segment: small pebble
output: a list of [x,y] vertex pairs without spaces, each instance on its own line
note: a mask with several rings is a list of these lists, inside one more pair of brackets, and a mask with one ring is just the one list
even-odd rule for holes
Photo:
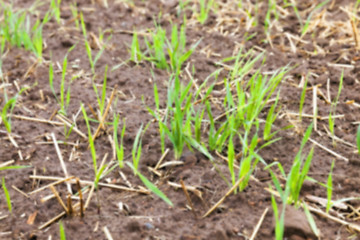
[[148,222],[144,224],[145,228],[148,230],[154,229],[154,226],[150,223]]

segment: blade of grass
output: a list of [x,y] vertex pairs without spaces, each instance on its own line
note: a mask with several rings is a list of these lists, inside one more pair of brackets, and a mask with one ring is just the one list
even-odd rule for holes
[[139,176],[139,177],[146,187],[152,192],[160,198],[169,205],[172,206],[173,206],[173,204],[170,199],[168,199],[166,195],[161,191],[152,183],[136,169],[131,163],[127,162],[127,165],[134,171],[135,175]]
[[5,196],[5,197],[7,204],[9,212],[12,213],[12,206],[11,202],[10,195],[6,186],[4,177],[2,177],[2,186]]

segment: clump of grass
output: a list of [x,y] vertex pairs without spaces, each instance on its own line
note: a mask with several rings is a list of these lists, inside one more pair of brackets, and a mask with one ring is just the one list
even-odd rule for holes
[[46,12],[45,16],[44,16],[42,22],[38,19],[30,28],[30,19],[29,14],[30,10],[26,10],[22,9],[15,11],[12,6],[12,4],[8,4],[1,1],[3,19],[0,23],[0,36],[6,40],[11,46],[15,46],[19,48],[23,47],[27,50],[31,51],[37,55],[41,62],[42,58],[43,42],[42,30],[43,26],[50,20],[51,16],[51,12]]
[[[217,127],[212,114],[210,105],[207,103],[207,111],[210,123],[209,128],[208,141],[210,150],[222,151],[233,130],[237,133],[239,129],[243,129],[241,134],[244,140],[245,142],[249,136],[251,129],[258,129],[259,123],[259,115],[262,111],[270,98],[275,92],[281,81],[288,70],[285,68],[279,70],[269,78],[260,74],[258,69],[247,82],[243,79],[246,74],[251,71],[255,63],[260,60],[263,54],[253,57],[248,53],[242,54],[241,52],[235,57],[235,62],[229,74],[229,78],[224,80],[226,95],[223,104],[226,114],[226,120]],[[264,139],[269,142],[275,134],[272,131],[272,124],[276,119],[277,115],[275,111],[278,102],[279,94],[276,95],[275,102],[271,107],[267,117],[267,122],[264,129]],[[251,57],[245,62],[244,57]],[[227,61],[234,58],[226,59]]]
[[60,15],[61,13],[60,4],[61,6],[61,0],[51,0],[50,4],[50,8],[52,12],[52,13],[55,17],[56,20],[59,25],[61,21]]
[[[144,39],[148,49],[149,57],[144,58],[149,61],[154,62],[157,68],[171,70],[174,75],[179,76],[181,68],[185,62],[192,54],[197,46],[200,42],[200,39],[198,42],[191,46],[189,50],[186,50],[186,25],[182,24],[179,32],[177,25],[173,25],[171,35],[171,39],[166,38],[166,30],[160,26],[156,26],[156,30],[151,34],[151,41],[146,38]],[[132,49],[135,48],[135,50],[130,51],[138,53],[140,51],[136,50],[137,45],[133,43]],[[167,58],[167,57],[169,57],[169,64]]]
[[208,18],[209,13],[212,8],[214,4],[214,0],[199,0],[199,8],[200,8],[198,12],[196,13],[197,19],[203,25]]
[[[175,77],[171,77],[169,84],[167,104],[165,116],[161,116],[161,115],[158,111],[154,111],[148,108],[148,110],[157,120],[159,124],[160,133],[162,145],[162,149],[164,145],[164,141],[165,134],[173,144],[174,148],[175,159],[179,159],[181,157],[183,149],[191,135],[191,113],[192,94],[190,91],[191,86],[192,86],[191,82],[186,86],[181,86],[179,78]],[[159,108],[158,95],[156,85],[154,87],[155,100],[157,108]]]

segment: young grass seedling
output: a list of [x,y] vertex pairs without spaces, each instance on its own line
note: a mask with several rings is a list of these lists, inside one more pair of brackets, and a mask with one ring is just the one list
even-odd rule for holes
[[265,141],[271,140],[272,138],[277,132],[273,133],[271,133],[271,130],[274,123],[277,118],[279,111],[276,114],[275,112],[276,106],[277,106],[280,95],[280,91],[279,91],[275,100],[275,101],[274,105],[273,103],[268,113],[265,124],[263,133],[263,137]]
[[12,206],[9,192],[8,191],[6,186],[4,177],[2,177],[2,187],[4,191],[5,197],[7,204],[9,212],[12,213]]
[[58,24],[60,24],[61,19],[60,16],[61,12],[60,8],[61,0],[51,0],[50,7],[52,11],[52,13],[53,13]]
[[17,169],[21,169],[30,167],[30,166],[12,165],[13,166],[8,166],[0,167],[0,171],[6,170]]
[[197,14],[197,18],[200,23],[203,24],[204,24],[208,17],[208,15],[213,6],[214,0],[199,0],[200,10]]
[[[142,141],[141,137],[143,130],[143,126],[141,125],[136,136],[133,144],[132,153],[133,165],[135,169],[138,169],[139,162],[141,157],[142,149]],[[137,174],[135,173],[134,173],[135,175]]]
[[123,168],[124,164],[123,165],[124,153],[123,138],[124,138],[126,127],[125,118],[123,121],[123,126],[120,137],[120,146],[119,144],[117,130],[118,129],[119,115],[115,116],[115,113],[114,116],[114,120],[113,124],[114,130],[114,135],[113,137],[116,151],[116,155],[118,160],[119,167],[122,168]]
[[141,157],[142,149],[142,133],[148,128],[149,124],[145,127],[144,131],[142,125],[141,125],[135,138],[132,150],[132,155],[133,161],[132,163],[128,162],[127,163],[128,166],[134,171],[134,175],[139,177],[140,179],[149,190],[159,197],[164,201],[171,206],[173,206],[172,202],[168,199],[164,193],[163,193],[152,183],[143,175],[138,171],[139,163]]
[[[86,112],[84,107],[81,104],[81,109],[83,113],[84,119],[86,123],[86,125],[88,129],[88,138],[91,154],[93,162],[94,175],[95,175],[94,181],[94,185],[96,190],[97,202],[98,212],[100,212],[100,198],[98,188],[98,184],[103,174],[105,169],[108,166],[103,162],[107,159],[106,158],[105,156],[104,159],[101,164],[99,168],[97,166],[97,157],[95,148],[94,141],[93,137],[91,133],[91,127],[90,129],[89,119]],[[108,173],[111,171],[107,172]]]
[[[150,109],[147,110],[151,113],[152,113],[153,116],[158,116],[158,119],[161,119],[161,116],[157,114],[161,113],[160,112],[160,107],[159,96],[157,86],[158,85],[154,84],[154,99],[156,107],[156,108],[155,112]],[[161,143],[161,149],[163,155],[165,151],[165,132],[163,128],[163,123],[162,125],[160,121],[158,121],[159,125],[159,131]],[[166,118],[165,121],[163,122],[166,122]]]
[[166,195],[160,190],[152,183],[143,175],[129,162],[127,162],[127,165],[133,170],[135,175],[139,176],[140,179],[148,189],[161,199],[168,204],[168,205],[173,206],[173,204],[170,199],[168,199]]
[[269,36],[270,36],[270,28],[269,30],[271,23],[271,16],[274,15],[276,20],[278,20],[278,16],[276,8],[276,1],[274,0],[269,0],[268,3],[268,10],[265,17],[264,24],[264,30],[266,35]]
[[181,68],[185,61],[190,57],[201,40],[200,40],[193,45],[191,46],[190,50],[186,51],[185,49],[186,43],[186,35],[185,31],[186,25],[184,24],[180,26],[180,31],[179,33],[176,25],[173,26],[172,30],[171,39],[171,43],[166,39],[168,46],[168,52],[170,60],[170,64],[172,72],[176,75],[174,76],[179,76]]
[[[162,138],[162,130],[172,143],[174,148],[175,159],[179,159],[181,157],[184,146],[188,143],[187,140],[191,135],[191,116],[192,112],[191,109],[192,93],[189,92],[192,85],[191,81],[186,87],[181,86],[179,78],[175,77],[171,77],[169,83],[167,105],[166,111],[166,115],[164,118],[157,112],[155,112],[148,107],[148,111],[156,118],[160,126],[161,136]],[[155,101],[158,101],[158,97],[155,97]],[[170,121],[168,126],[168,120]],[[157,93],[154,94],[157,96]],[[190,143],[188,146],[190,147]]]
[[22,88],[16,95],[8,100],[7,99],[6,91],[4,95],[5,100],[5,104],[1,112],[1,115],[2,121],[8,133],[11,133],[12,126],[11,125],[11,116],[14,108],[16,104],[17,99],[21,94],[21,93],[27,89],[28,88]]
[[[282,207],[280,216],[279,217],[279,212],[277,204],[275,198],[273,194],[271,196],[271,202],[274,213],[275,223],[275,239],[278,240],[283,240],[284,230],[285,212],[286,206],[286,202],[289,195],[289,189],[285,189],[285,191],[282,191],[279,183],[278,181],[276,185],[273,177],[273,179],[274,183],[277,189],[278,187],[281,191],[280,195],[282,202]],[[270,185],[270,189],[272,189],[271,187]]]
[[63,61],[61,78],[60,87],[60,99],[58,99],[54,88],[54,82],[53,84],[54,78],[54,72],[52,63],[49,64],[49,82],[50,88],[54,95],[57,101],[60,105],[60,109],[59,113],[64,115],[65,117],[67,114],[67,109],[70,103],[71,93],[70,89],[71,85],[71,81],[68,85],[66,92],[65,91],[65,84],[66,78],[65,80],[66,74],[68,61],[67,58],[68,54],[74,49],[76,45],[74,45],[69,49],[64,57]]
[[81,108],[88,131],[88,136],[89,144],[91,152],[91,154],[93,162],[93,167],[95,176],[97,176],[98,171],[97,170],[97,159],[95,147],[94,142],[92,135],[88,117],[85,109],[82,104],[81,107]]
[[143,54],[140,49],[140,46],[137,34],[138,33],[134,32],[131,46],[131,50],[130,51],[131,55],[130,60],[136,63],[137,64],[142,61],[143,57]]
[[309,210],[306,202],[304,201],[302,204],[306,217],[311,228],[316,237],[319,239],[320,235],[320,231],[318,229],[316,225],[316,223],[312,215]]
[[14,109],[16,103],[16,99],[17,98],[13,97],[5,104],[2,110],[2,115],[1,113],[2,121],[8,133],[11,133],[11,114],[13,109]]
[[[92,72],[94,75],[95,73],[95,66],[97,62],[101,56],[104,50],[105,50],[105,46],[102,46],[101,48],[95,56],[95,58],[93,58],[92,54],[92,50],[89,41],[86,39],[88,38],[83,16],[82,11],[80,14],[80,19],[82,30],[83,33],[85,46],[88,57],[88,58]],[[101,41],[103,37],[103,33],[100,32],[100,36],[99,40]],[[108,40],[112,37],[110,36],[109,36]]]
[[[162,69],[171,69],[172,73],[177,77],[178,77],[182,66],[186,60],[190,57],[197,46],[200,42],[200,40],[196,43],[187,51],[185,50],[186,42],[185,23],[180,28],[180,32],[178,32],[178,28],[174,24],[172,28],[171,39],[167,39],[165,30],[159,26],[156,27],[156,31],[152,33],[152,42],[151,42],[145,38],[145,42],[147,46],[150,57],[144,57],[147,61],[155,62],[156,67]],[[170,59],[170,66],[167,61],[167,57],[166,52]]]
[[[313,154],[314,147],[311,149],[304,164],[303,162],[301,153],[305,145],[309,138],[312,131],[312,123],[306,131],[303,139],[301,145],[300,149],[294,160],[293,165],[287,177],[283,168],[280,163],[275,163],[267,165],[264,169],[269,169],[272,165],[277,164],[281,173],[286,180],[285,189],[282,188],[280,183],[277,177],[274,172],[270,170],[271,177],[275,187],[279,194],[282,201],[282,209],[280,217],[274,195],[272,195],[272,205],[274,212],[275,222],[276,220],[275,230],[276,240],[282,240],[284,232],[284,221],[286,205],[294,203],[298,207],[299,196],[301,188],[309,170]],[[311,215],[307,214],[307,217],[310,224],[315,233],[319,234],[318,233],[315,223]]]
[[3,38],[13,46],[17,46],[18,48],[23,47],[27,50],[29,50],[36,54],[40,61],[42,61],[42,50],[43,44],[42,29],[45,24],[49,21],[51,16],[50,12],[47,12],[41,21],[38,19],[32,27],[30,27],[30,18],[29,13],[32,10],[23,10],[13,11],[12,5],[6,4],[1,0],[1,4],[3,9],[4,20],[0,23],[1,34]]
[[149,51],[150,57],[146,59],[150,61],[154,61],[157,68],[164,69],[168,69],[169,67],[164,50],[164,49],[166,42],[166,31],[160,26],[156,26],[156,31],[152,33],[152,43],[145,38],[145,42]]
[[92,83],[94,91],[96,95],[97,100],[100,112],[100,116],[103,116],[105,108],[106,91],[107,85],[107,75],[108,67],[106,64],[105,68],[104,77],[102,88],[101,96],[99,95],[97,87],[94,81],[92,79]]
[[334,129],[335,121],[332,116],[336,113],[336,107],[338,103],[340,95],[342,90],[343,82],[344,71],[343,70],[340,79],[338,91],[337,95],[334,101],[334,102],[331,103],[331,107],[328,120],[329,125],[329,129],[331,133],[333,142],[333,146],[335,147],[336,146],[335,135]]
[[327,182],[327,199],[326,212],[328,213],[332,205],[332,189],[333,191],[332,177],[333,169],[335,164],[335,160],[332,161],[332,162],[330,171]]
[[[310,168],[311,163],[314,151],[314,147],[312,147],[305,160],[303,159],[302,152],[305,145],[310,137],[312,132],[313,124],[311,124],[307,129],[305,133],[299,150],[296,156],[295,156],[293,164],[289,173],[286,175],[280,163],[276,162],[265,167],[265,169],[269,169],[272,165],[277,164],[281,173],[286,180],[285,190],[289,189],[289,195],[285,201],[289,204],[295,204],[295,206],[298,206],[300,192],[304,181],[307,177],[307,174]],[[281,188],[276,176],[270,168],[270,173],[272,177],[275,186],[281,197],[283,192],[282,188]]]
[[301,34],[301,38],[307,33],[310,23],[311,20],[314,13],[318,10],[324,6],[329,2],[330,2],[330,0],[326,0],[318,4],[308,16],[308,17],[303,27],[302,28]]
[[64,227],[62,221],[60,221],[59,224],[59,230],[60,236],[60,240],[66,240],[66,236]]
[[302,91],[300,100],[299,111],[299,118],[301,122],[302,119],[303,107],[305,100],[307,86],[308,78],[308,74],[305,79],[305,80]]

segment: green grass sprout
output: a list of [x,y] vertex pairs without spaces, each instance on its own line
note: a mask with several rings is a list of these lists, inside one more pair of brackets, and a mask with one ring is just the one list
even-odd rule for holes
[[[314,152],[314,147],[312,147],[304,161],[302,154],[303,149],[309,139],[312,132],[313,124],[311,124],[307,129],[305,133],[299,150],[294,159],[290,172],[286,175],[280,163],[276,162],[265,167],[264,169],[270,169],[270,173],[275,186],[281,197],[286,191],[289,191],[289,195],[284,203],[291,204],[295,204],[297,207],[299,203],[299,198],[300,192],[304,182],[307,177],[307,174],[310,168]],[[274,165],[277,165],[279,168],[283,176],[286,180],[285,190],[282,190],[276,176],[270,168]]]
[[335,99],[331,104],[331,107],[328,120],[329,129],[331,133],[333,142],[333,146],[335,147],[336,145],[334,128],[335,124],[335,121],[332,116],[334,115],[336,111],[336,107],[338,103],[340,95],[342,90],[343,84],[344,70],[343,70],[340,78],[338,91],[337,95]]
[[50,5],[50,7],[54,16],[55,16],[55,18],[58,24],[60,24],[61,20],[60,16],[61,12],[60,6],[61,4],[61,0],[51,0]]
[[127,162],[127,165],[134,171],[135,175],[139,176],[140,179],[148,189],[161,199],[168,204],[168,205],[173,206],[173,204],[170,199],[168,199],[166,195],[161,191],[152,183],[143,175],[129,162]]
[[93,162],[93,167],[95,176],[97,176],[98,171],[97,164],[97,157],[94,142],[91,131],[91,128],[89,123],[89,119],[87,115],[86,111],[83,105],[81,105],[81,108],[83,115],[88,131],[88,136],[90,149]]
[[92,81],[92,85],[96,96],[100,112],[100,116],[103,116],[105,108],[106,91],[107,87],[107,76],[108,66],[106,65],[105,67],[104,78],[102,86],[101,96],[100,96],[96,85],[94,81]]
[[316,225],[316,223],[312,215],[309,210],[307,205],[306,202],[303,202],[302,205],[307,219],[310,226],[312,230],[316,237],[317,235],[318,239],[320,235],[320,232]]
[[4,177],[2,177],[2,187],[4,191],[5,197],[7,204],[9,212],[12,213],[12,207],[10,195],[6,186]]
[[166,31],[160,26],[156,26],[156,30],[155,31],[151,33],[152,42],[151,42],[146,38],[145,37],[145,42],[147,46],[150,56],[151,57],[147,58],[149,60],[154,62],[157,68],[164,69],[168,69],[169,67],[168,63],[167,62],[166,55],[164,49],[166,42]]
[[332,177],[333,169],[335,165],[335,161],[333,159],[331,166],[330,172],[327,180],[327,199],[326,212],[328,213],[332,205],[332,199],[331,201],[332,196],[333,186],[332,181]]
[[[83,14],[81,11],[80,16],[80,21],[83,34],[85,47],[87,54],[90,66],[93,74],[95,74],[95,66],[102,54],[105,49],[105,45],[102,46],[95,56],[95,58],[93,58],[92,50],[89,42],[88,39],[85,22],[84,21]],[[99,40],[102,40],[103,36],[104,33],[100,32],[100,35]],[[110,35],[107,40],[111,39],[111,35]]]
[[331,1],[329,0],[325,0],[318,4],[308,16],[308,17],[305,23],[302,28],[301,34],[301,38],[302,37],[307,33],[313,14],[324,6],[329,2]]
[[[139,162],[141,157],[142,149],[142,142],[141,137],[143,129],[143,128],[142,124],[138,131],[133,144],[132,153],[133,165],[135,169],[138,169]],[[135,173],[134,173],[135,175],[137,174]]]
[[[278,240],[283,240],[284,230],[285,217],[286,201],[289,194],[289,189],[287,189],[287,190],[283,192],[281,191],[280,197],[281,197],[283,203],[282,206],[281,213],[279,216],[279,211],[275,198],[273,194],[271,196],[271,204],[274,212],[275,224],[275,239]],[[274,185],[278,187],[277,188],[281,189],[279,182],[276,182],[278,183]],[[272,189],[271,187],[270,185],[270,189]]]
[[[171,39],[166,38],[166,30],[160,26],[156,26],[156,30],[151,33],[151,37],[152,41],[145,38],[145,42],[147,47],[149,56],[143,56],[147,61],[154,62],[157,68],[171,70],[175,76],[179,76],[180,71],[185,61],[190,57],[201,40],[192,45],[189,50],[185,51],[186,41],[186,33],[185,31],[186,27],[185,23],[181,25],[179,32],[177,25],[172,25]],[[167,60],[168,55],[171,63],[169,64]]]
[[22,92],[26,90],[28,88],[22,88],[15,96],[9,99],[8,100],[6,94],[4,94],[5,98],[5,104],[1,112],[1,115],[2,121],[8,133],[11,133],[12,128],[11,121],[11,116],[14,108],[15,108],[18,97],[20,96]]
[[54,88],[54,72],[53,65],[51,62],[49,65],[49,85],[51,90],[54,95],[56,100],[60,105],[60,109],[59,113],[65,116],[67,115],[67,109],[70,103],[71,97],[71,84],[72,80],[77,77],[73,77],[71,81],[66,85],[68,85],[66,90],[65,92],[66,78],[66,74],[68,61],[67,57],[70,52],[74,49],[76,45],[73,45],[67,52],[63,59],[62,70],[60,85],[60,99],[58,98]]
[[0,36],[6,40],[11,46],[15,46],[19,48],[23,47],[28,50],[34,53],[38,58],[40,62],[42,61],[43,43],[43,38],[42,34],[43,26],[49,21],[51,17],[51,13],[47,11],[41,22],[38,18],[31,27],[30,15],[36,6],[36,4],[32,7],[28,9],[24,10],[25,9],[14,10],[12,4],[8,4],[1,1],[2,11],[4,18],[0,23]]
[[[152,114],[153,116],[157,116],[160,120],[161,116],[157,114],[161,113],[160,112],[160,107],[159,96],[157,86],[158,85],[154,84],[154,99],[156,108],[155,112],[153,111],[149,108],[148,109]],[[165,133],[162,122],[160,121],[158,121],[159,125],[159,131],[161,143],[161,149],[163,155],[165,151]],[[165,121],[166,123],[166,120]]]
[[114,129],[114,133],[113,137],[116,151],[116,154],[118,162],[120,168],[123,168],[124,164],[123,165],[124,153],[123,138],[124,138],[126,127],[125,118],[123,121],[123,126],[120,137],[120,146],[119,144],[117,130],[118,129],[119,115],[115,116],[115,113],[114,116],[113,125]]
[[213,6],[214,2],[214,0],[199,0],[200,11],[197,14],[197,20],[202,24],[204,24],[208,17],[209,13]]
[[308,74],[305,79],[305,80],[302,91],[300,100],[299,111],[299,117],[300,121],[302,120],[303,108],[304,103],[305,101],[306,93],[308,78]]
[[[193,97],[192,93],[189,91],[192,85],[191,81],[187,86],[182,86],[179,78],[172,76],[169,82],[168,95],[166,111],[166,114],[163,118],[159,113],[147,108],[150,113],[156,118],[160,126],[160,130],[161,138],[163,132],[169,139],[173,145],[174,151],[175,159],[179,159],[181,157],[184,146],[188,145],[189,148],[191,144],[187,140],[192,136],[191,124],[192,116],[191,105]],[[157,102],[158,100],[157,96],[155,98]],[[155,96],[158,94],[155,92]],[[158,103],[155,104],[158,106]]]
[[136,32],[134,32],[132,42],[130,51],[131,55],[130,60],[138,64],[138,63],[142,61],[143,57],[143,53],[141,51],[139,42],[138,37]]
[[78,18],[79,20],[79,15],[76,2],[72,3],[74,4],[70,4],[70,7],[72,14],[75,24],[76,28],[79,29],[80,29],[80,24]]
[[62,221],[60,221],[59,224],[60,240],[66,240],[66,236],[64,227]]

